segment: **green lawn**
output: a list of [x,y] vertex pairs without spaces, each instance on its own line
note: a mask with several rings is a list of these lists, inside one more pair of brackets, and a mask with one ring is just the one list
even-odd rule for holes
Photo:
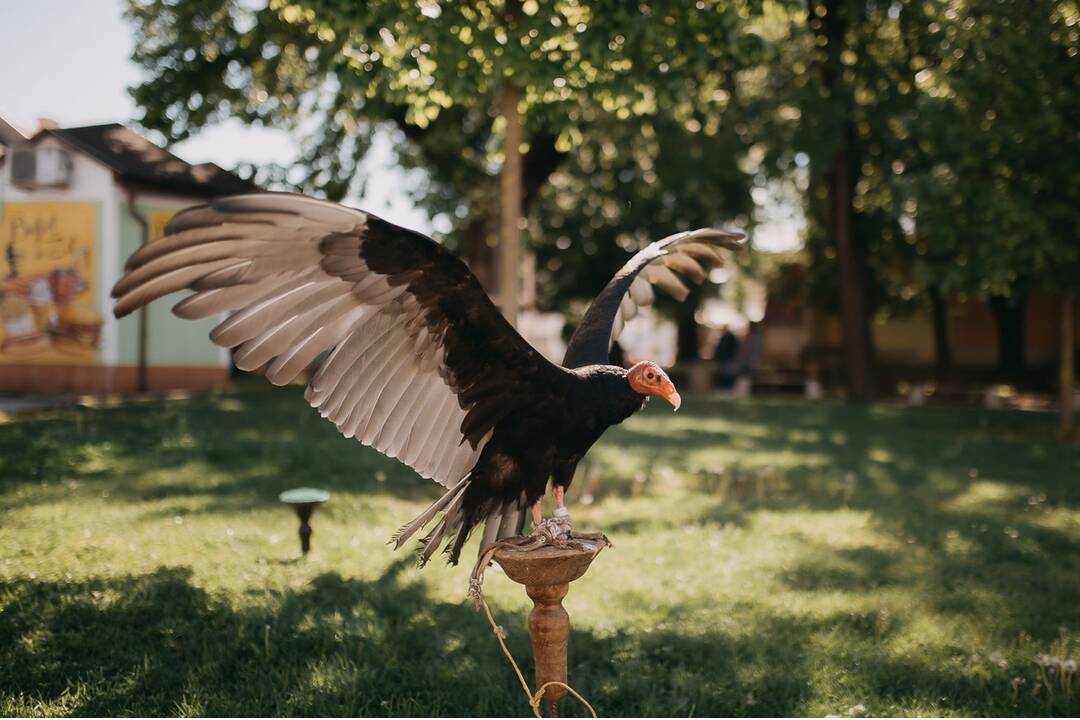
[[[607,435],[580,471],[570,498],[577,528],[605,531],[616,543],[571,590],[566,602],[572,621],[570,680],[605,715],[1065,715],[1080,712],[1080,681],[1066,670],[1080,653],[1080,451],[1054,443],[1052,416],[968,409],[869,407],[770,399],[740,402],[692,399],[674,416],[659,402]],[[465,599],[468,567],[415,569],[411,554],[385,545],[393,530],[431,501],[438,489],[396,463],[343,438],[303,403],[298,387],[268,393],[248,382],[238,392],[122,406],[61,410],[0,425],[0,715],[526,715],[529,708],[483,617]],[[294,517],[276,502],[278,491],[299,484],[326,487],[334,497],[315,517],[314,555],[298,562]],[[486,592],[531,680],[524,592],[501,575],[489,571]],[[581,714],[568,699],[563,714]]]

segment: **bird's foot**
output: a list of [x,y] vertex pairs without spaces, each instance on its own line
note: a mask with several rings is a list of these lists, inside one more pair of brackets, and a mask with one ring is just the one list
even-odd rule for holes
[[570,538],[571,528],[569,512],[565,507],[555,508],[554,516],[543,521],[538,525],[534,525],[533,536],[542,537],[546,542],[559,546],[564,546],[566,542]]
[[614,544],[610,540],[604,533],[598,532],[574,532],[572,535],[572,540],[577,541],[582,541],[601,542],[605,545],[613,548]]

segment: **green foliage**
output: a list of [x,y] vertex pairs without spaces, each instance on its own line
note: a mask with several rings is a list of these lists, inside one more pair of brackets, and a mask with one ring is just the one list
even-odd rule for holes
[[1080,13],[1075,2],[1044,0],[1032,3],[919,0],[811,0],[805,15],[790,15],[780,61],[769,66],[779,90],[772,152],[781,168],[790,172],[793,151],[808,153],[812,175],[807,197],[808,251],[814,268],[812,297],[818,305],[835,309],[835,250],[829,223],[834,197],[828,183],[829,162],[839,141],[849,145],[855,233],[867,245],[869,286],[879,309],[893,311],[924,300],[928,287],[950,294],[983,297],[1075,284],[1080,253],[1072,237],[1080,220],[1080,188],[1071,176],[1080,138],[1072,118],[1079,116],[1077,56]]
[[1080,110],[1080,76],[1077,72],[1080,14],[1075,3],[1042,1],[1029,3],[968,2],[961,13],[951,8],[926,9],[919,39],[922,46],[912,65],[921,100],[908,127],[913,141],[900,211],[916,218],[914,230],[908,238],[919,256],[915,268],[920,280],[938,283],[946,291],[988,296],[1076,285],[1080,267],[1080,251],[1072,237],[1080,220],[1080,188],[1075,181],[1074,159],[1080,151],[1080,134],[1074,124]]
[[[1078,708],[1053,660],[1078,659],[1076,598],[1080,591],[1080,451],[1046,441],[1053,419],[1040,413],[844,405],[783,400],[725,402],[690,397],[677,415],[655,404],[607,434],[578,473],[569,502],[577,527],[606,531],[615,541],[565,599],[572,621],[570,680],[605,715],[954,715],[977,716],[1075,715]],[[345,439],[302,402],[298,388],[268,391],[249,386],[238,392],[116,406],[60,410],[0,424],[0,504],[0,715],[526,715],[529,708],[484,619],[465,598],[468,567],[413,569],[411,556],[384,544],[395,528],[427,506],[438,488],[390,459]],[[525,593],[497,572],[488,572],[485,590],[513,651],[531,678]],[[331,490],[331,500],[314,514],[313,556],[300,561],[295,516],[277,501],[279,491],[304,484]],[[579,716],[582,709],[567,699],[562,715]]]
[[260,168],[258,178],[337,198],[363,190],[355,171],[376,127],[392,127],[401,164],[423,169],[425,181],[407,191],[450,231],[446,239],[468,253],[493,244],[502,130],[493,106],[505,81],[522,88],[528,233],[550,291],[541,304],[566,309],[591,295],[640,242],[692,225],[753,223],[750,189],[781,181],[797,184],[806,206],[810,301],[838,311],[836,248],[830,221],[834,200],[830,171],[837,147],[847,150],[854,233],[865,256],[864,281],[879,312],[908,311],[925,301],[926,291],[982,297],[1074,285],[1080,274],[1080,246],[1073,241],[1080,205],[1074,167],[1078,151],[1080,12],[1075,0],[1037,0],[1021,3],[992,0],[713,0],[692,5],[608,2],[493,2],[276,0],[261,8],[239,0],[131,0],[130,15],[137,32],[136,60],[147,73],[132,93],[144,112],[141,123],[175,141],[225,117],[292,129],[303,138],[303,157],[296,168]]
[[[140,121],[175,141],[224,116],[289,127],[317,127],[306,146],[305,158],[317,172],[303,183],[311,188],[335,194],[355,165],[331,158],[356,155],[346,140],[370,130],[372,123],[395,121],[414,138],[441,119],[467,133],[486,135],[482,162],[498,162],[491,108],[502,82],[511,81],[521,87],[526,141],[538,131],[551,134],[560,153],[578,144],[596,120],[669,115],[684,123],[718,102],[721,83],[760,54],[761,39],[739,29],[760,7],[760,1],[700,2],[697,7],[657,9],[620,3],[525,2],[508,12],[499,2],[453,3],[399,1],[356,3],[344,0],[276,0],[258,11],[237,0],[132,0],[129,13],[137,29],[136,61],[148,72],[145,80],[132,91],[144,114]],[[698,123],[704,133],[715,134],[716,124]]]
[[[414,199],[451,227],[448,240],[465,251],[494,242],[495,182],[501,159],[502,126],[492,107],[503,83],[512,82],[521,89],[525,147],[525,189],[532,244],[541,251],[541,268],[554,283],[543,305],[565,307],[570,300],[589,298],[624,260],[624,250],[675,231],[749,217],[749,176],[740,165],[751,143],[751,103],[740,89],[740,76],[760,66],[769,49],[754,24],[766,9],[760,0],[732,0],[663,7],[612,2],[489,3],[387,2],[359,3],[341,0],[275,1],[259,11],[233,0],[132,0],[130,14],[139,33],[135,59],[148,73],[133,93],[144,114],[140,122],[177,141],[224,116],[294,129],[306,135],[301,165],[309,169],[301,178],[279,169],[261,169],[260,180],[284,182],[337,199],[359,188],[354,174],[375,127],[393,125],[401,164],[425,170],[426,183],[410,190]],[[569,253],[554,247],[560,237],[574,237]]]

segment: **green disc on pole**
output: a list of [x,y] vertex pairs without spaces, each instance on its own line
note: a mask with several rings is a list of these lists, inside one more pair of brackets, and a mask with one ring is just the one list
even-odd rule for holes
[[278,496],[281,502],[293,505],[299,504],[320,503],[327,501],[329,498],[329,492],[320,489],[303,487],[291,489],[283,492]]

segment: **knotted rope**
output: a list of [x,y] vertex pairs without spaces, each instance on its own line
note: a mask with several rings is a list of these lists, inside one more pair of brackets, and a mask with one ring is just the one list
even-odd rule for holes
[[[503,540],[490,544],[481,554],[471,574],[468,595],[474,602],[477,608],[483,610],[502,650],[512,667],[526,696],[535,718],[543,718],[539,708],[547,687],[561,686],[585,706],[593,718],[598,718],[597,713],[589,702],[571,686],[560,681],[550,681],[545,683],[534,692],[530,690],[528,683],[505,642],[506,632],[504,628],[496,623],[492,613],[482,594],[482,588],[484,573],[497,551],[504,548],[512,548],[526,552],[536,550],[547,545],[566,546],[568,542],[565,535],[547,524],[551,521],[545,521],[534,535]],[[554,717],[555,711],[555,703],[551,702],[551,709]]]

